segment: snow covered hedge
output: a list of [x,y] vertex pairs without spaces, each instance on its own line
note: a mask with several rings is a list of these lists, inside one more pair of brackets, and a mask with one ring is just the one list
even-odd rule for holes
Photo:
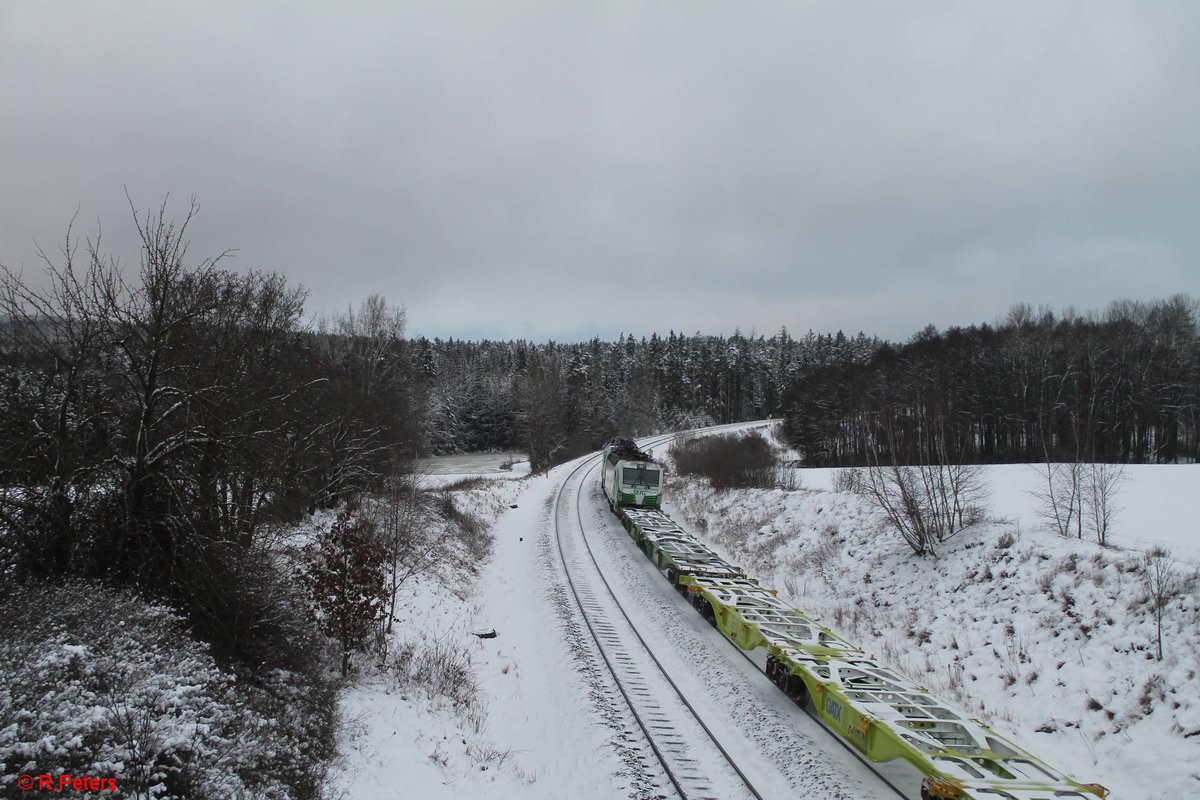
[[0,789],[11,794],[19,774],[62,774],[117,778],[120,797],[184,798],[293,797],[315,794],[323,753],[313,751],[330,719],[315,719],[311,683],[277,671],[249,685],[220,669],[204,646],[189,638],[181,620],[169,610],[98,585],[70,584],[20,591],[0,603],[0,762]]

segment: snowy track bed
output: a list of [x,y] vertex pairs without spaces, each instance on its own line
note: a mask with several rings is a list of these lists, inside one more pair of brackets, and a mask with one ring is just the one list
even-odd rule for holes
[[[454,683],[472,685],[470,692],[444,697],[420,685],[398,685],[392,669],[360,678],[343,696],[342,758],[330,779],[329,795],[337,800],[392,800],[397,797],[553,800],[565,797],[588,800],[633,796],[621,743],[577,655],[555,606],[557,574],[549,574],[543,539],[549,527],[547,508],[563,469],[545,477],[509,481],[501,478],[455,495],[457,505],[489,523],[493,544],[491,559],[464,572],[464,563],[412,584],[404,594],[394,651],[414,643],[419,651],[433,648],[468,657]],[[495,638],[480,638],[474,633],[495,631]]]
[[596,470],[585,462],[562,484],[555,506],[555,539],[574,602],[589,633],[593,658],[600,658],[616,692],[620,694],[634,724],[625,726],[631,737],[639,731],[648,751],[637,761],[642,769],[641,780],[660,791],[672,788],[681,798],[763,798],[720,746],[719,741],[688,704],[625,613],[600,571],[588,548],[580,504],[583,487]]
[[[606,581],[613,593],[607,600],[599,646],[606,648],[612,629],[625,629],[624,637],[640,635],[653,654],[640,659],[656,661],[675,684],[654,694],[662,707],[658,713],[675,731],[695,724],[690,706],[715,734],[728,758],[712,752],[702,764],[736,763],[762,797],[883,798],[916,797],[919,778],[909,768],[887,769],[881,774],[907,788],[903,794],[894,790],[873,770],[844,751],[837,740],[783,696],[761,672],[761,665],[752,664],[684,602],[635,547],[603,504],[594,469],[564,486],[558,510],[560,527],[573,526],[572,535],[586,537],[596,562],[570,566],[574,580]],[[686,737],[694,749],[704,743],[702,734]],[[728,790],[716,793],[722,797],[747,796],[743,787],[740,795]],[[624,657],[613,653],[609,658],[619,664]]]

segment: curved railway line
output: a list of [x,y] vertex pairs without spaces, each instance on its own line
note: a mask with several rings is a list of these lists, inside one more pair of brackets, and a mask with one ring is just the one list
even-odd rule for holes
[[[667,782],[682,800],[764,797],[764,785],[772,796],[842,797],[854,787],[837,784],[836,752],[799,731],[773,731],[790,742],[781,754],[776,747],[768,761],[786,775],[773,775],[733,727],[745,729],[745,715],[734,721],[713,694],[700,690],[694,703],[681,686],[647,640],[687,636],[678,616],[681,601],[691,605],[750,664],[879,782],[878,788],[861,787],[874,797],[897,796],[905,800],[994,796],[1011,800],[1106,796],[1103,786],[1075,783],[995,734],[863,655],[860,650],[785,603],[688,534],[661,511],[661,471],[655,461],[630,440],[612,440],[603,453],[583,459],[556,489],[552,506],[553,534],[567,587],[598,655]],[[659,599],[659,610],[674,622],[649,621],[642,612],[630,614],[592,547],[583,513],[589,477],[603,463],[607,502],[640,550],[683,598]],[[661,650],[681,676],[695,665],[707,675],[718,658],[696,639],[680,653],[669,647]],[[742,706],[756,679],[728,686],[730,705]],[[754,729],[783,721],[758,699]],[[644,783],[655,784],[655,768],[648,758],[639,758]],[[644,446],[659,445],[676,438],[674,434],[645,439]],[[748,428],[764,423],[740,423],[715,429]],[[621,591],[640,593],[635,580]],[[750,747],[762,748],[761,729]]]
[[[705,800],[709,798],[769,798],[724,744],[714,728],[687,696],[646,639],[659,631],[643,633],[626,609],[591,547],[583,514],[586,488],[602,460],[597,454],[577,464],[558,488],[552,506],[553,536],[568,588],[598,655],[670,788],[683,800]],[[838,737],[830,734],[848,753],[869,770],[894,797],[914,800]],[[656,446],[673,440],[675,434],[646,439],[647,446]],[[738,653],[762,675],[762,667],[739,649]],[[806,715],[825,728],[819,719],[805,708]],[[721,427],[737,428],[745,424]]]
[[[667,781],[682,800],[723,800],[728,797],[764,798],[682,692],[630,618],[597,561],[586,536],[581,507],[583,488],[601,460],[597,455],[583,461],[565,479],[556,493],[552,515],[555,541],[568,586],[597,651]],[[696,752],[698,739],[720,755],[721,765],[738,778],[736,782],[714,772],[713,764]],[[690,717],[692,730],[681,730],[678,714],[670,715],[659,700],[664,696],[677,699]],[[578,537],[570,537],[561,518],[568,516],[573,505]],[[571,495],[566,488],[574,482],[573,502],[565,502]],[[730,795],[730,789],[742,791]]]

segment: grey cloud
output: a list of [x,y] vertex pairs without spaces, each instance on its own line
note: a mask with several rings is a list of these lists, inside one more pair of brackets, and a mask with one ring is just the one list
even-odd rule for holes
[[627,331],[843,328],[903,338],[928,322],[944,325],[993,319],[1017,301],[1097,307],[1117,297],[1200,292],[1195,211],[1200,205],[1200,101],[1191,84],[1200,70],[1200,9],[1186,3],[944,4],[561,4],[533,1],[510,4],[377,3],[338,8],[317,4],[13,4],[0,11],[0,97],[13,112],[0,132],[6,179],[0,223],[0,263],[34,266],[33,242],[54,243],[77,206],[85,227],[100,216],[112,247],[131,253],[123,185],[142,206],[197,194],[203,209],[193,232],[193,253],[238,248],[236,266],[280,269],[310,288],[313,312],[335,312],[375,291],[408,306],[411,331],[431,335],[576,339]]

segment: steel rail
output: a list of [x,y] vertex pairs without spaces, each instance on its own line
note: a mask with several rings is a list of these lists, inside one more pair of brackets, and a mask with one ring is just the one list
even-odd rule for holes
[[567,584],[575,603],[600,656],[613,679],[616,686],[655,756],[678,795],[687,800],[687,796],[651,733],[649,728],[619,677],[617,671],[601,643],[600,638],[584,606],[570,569],[563,547],[559,517],[559,513],[563,491],[568,483],[585,467],[589,467],[589,471],[602,456],[593,455],[581,463],[565,478],[556,491],[553,505],[552,516],[556,543]]
[[[564,550],[562,526],[559,521],[559,512],[563,509],[563,495],[568,484],[582,472],[575,491],[576,518],[584,546],[599,578],[610,598],[643,649],[694,720],[756,800],[765,800],[685,696],[644,639],[620,603],[603,573],[588,542],[582,516],[580,501],[585,480],[598,466],[602,456],[598,454],[587,458],[571,471],[556,491],[552,512],[557,548],[571,594],[600,656],[643,735],[671,784],[683,800],[692,800],[690,796],[652,731],[656,726],[649,724],[640,712],[626,685],[629,676],[624,680],[604,647],[603,638],[587,611],[580,589],[572,576],[568,558]],[[658,442],[670,441],[674,435],[655,437]]]
[[[588,540],[582,514],[582,492],[588,477],[597,465],[592,464],[581,479],[576,490],[576,516],[587,553],[614,606],[620,613],[643,648],[677,696],[713,744],[722,755],[750,792],[758,800],[763,800],[762,796],[728,751],[723,746],[714,732],[707,724],[670,675],[630,617],[605,575]],[[661,441],[668,441],[674,437],[668,436]]]
[[[553,508],[554,529],[559,555],[571,594],[602,659],[643,734],[671,783],[682,798],[688,798],[650,731],[619,678],[616,667],[611,662],[577,592],[563,547],[558,517],[566,484],[586,469],[576,488],[576,518],[589,557],[612,602],[659,671],[698,724],[754,797],[759,800],[763,798],[684,695],[652,650],[618,599],[592,551],[583,522],[581,496],[588,476],[599,464],[603,454],[595,454],[588,457],[572,470],[556,490]],[[796,706],[901,800],[914,800],[878,770],[873,763],[829,727],[807,706]],[[769,681],[765,673],[751,657],[717,629],[717,634],[728,643],[760,674]],[[647,438],[645,446],[657,446],[690,433],[684,432]],[[743,422],[714,427],[709,430],[742,426]]]

